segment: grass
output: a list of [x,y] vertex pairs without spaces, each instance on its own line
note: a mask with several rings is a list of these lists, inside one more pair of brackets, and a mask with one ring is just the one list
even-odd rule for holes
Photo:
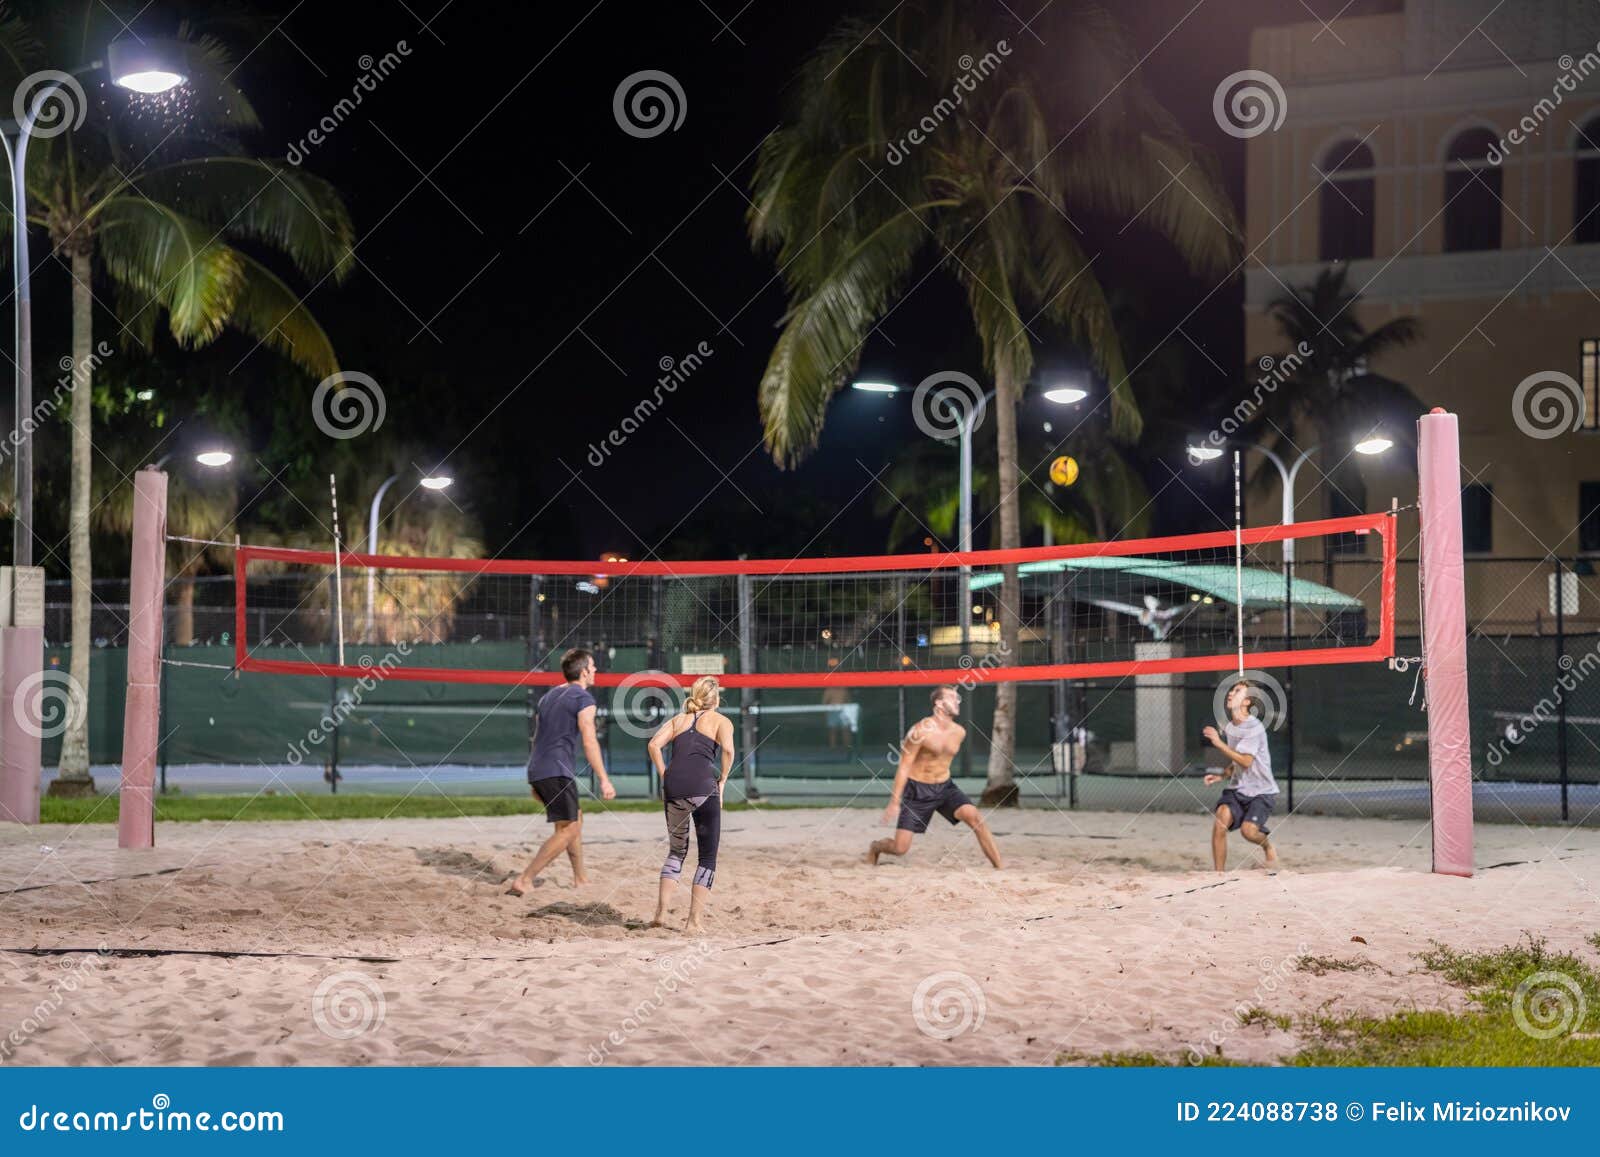
[[[1298,1066],[1368,1067],[1373,1066],[1600,1066],[1600,972],[1575,954],[1551,952],[1542,938],[1530,936],[1523,941],[1491,952],[1461,952],[1438,943],[1418,956],[1423,968],[1465,991],[1471,1007],[1467,1011],[1413,1010],[1377,1017],[1353,1015],[1304,1017],[1298,1027],[1308,1043],[1282,1063]],[[1151,1053],[1063,1054],[1056,1063],[1159,1067],[1237,1064],[1220,1055],[1200,1057],[1188,1052],[1171,1057]],[[1240,1015],[1241,1024],[1272,1024],[1288,1029],[1292,1018],[1253,1007]],[[1302,964],[1303,969],[1319,976],[1326,971],[1347,971],[1366,962],[1341,961],[1321,970]],[[1562,1029],[1543,1040],[1524,1029],[1524,1023],[1535,1030]],[[1589,936],[1588,943],[1600,949],[1599,933]]]
[[1317,976],[1336,971],[1347,972],[1357,971],[1374,967],[1370,961],[1359,958],[1346,958],[1326,956],[1303,956],[1298,959],[1296,966],[1297,970],[1307,972]]
[[[187,795],[172,793],[156,797],[156,820],[164,822],[317,820],[389,818],[452,818],[463,816],[543,815],[543,805],[534,799],[503,796],[334,794],[265,793],[249,797],[234,795]],[[115,795],[82,799],[42,798],[40,822],[65,824],[117,822],[119,801]],[[662,804],[648,800],[583,801],[584,812],[658,812]],[[786,805],[728,803],[724,810],[769,809]]]

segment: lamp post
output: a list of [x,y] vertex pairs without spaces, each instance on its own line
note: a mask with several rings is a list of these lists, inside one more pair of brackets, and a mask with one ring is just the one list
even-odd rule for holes
[[[973,493],[973,432],[981,425],[988,402],[996,396],[995,387],[980,393],[974,402],[967,390],[957,389],[936,394],[934,401],[954,423],[959,440],[958,551],[965,554],[972,550]],[[958,569],[959,637],[963,657],[970,655],[972,608],[971,595],[971,566],[963,560]],[[1057,405],[1070,405],[1085,400],[1088,390],[1071,386],[1057,386],[1044,391],[1045,400]],[[852,388],[863,392],[877,394],[897,394],[905,391],[898,384],[883,380],[853,381]],[[962,774],[970,774],[970,746],[962,745]]]
[[[1257,443],[1228,439],[1219,445],[1211,441],[1191,443],[1186,450],[1191,462],[1198,465],[1216,460],[1223,455],[1225,446],[1260,452],[1275,468],[1280,478],[1281,494],[1281,525],[1292,526],[1295,522],[1295,484],[1301,468],[1320,447],[1316,445],[1304,449],[1290,463],[1272,449]],[[1284,618],[1283,647],[1285,651],[1293,650],[1293,576],[1295,560],[1295,540],[1291,537],[1283,539],[1284,595]],[[1285,696],[1286,763],[1285,776],[1288,787],[1288,811],[1294,807],[1294,784],[1293,667],[1285,668],[1284,688]],[[1393,444],[1392,440],[1375,431],[1352,445],[1353,451],[1368,456],[1375,456],[1388,450]]]
[[[42,82],[26,101],[21,90],[15,103],[23,108],[19,120],[0,123],[0,145],[4,146],[11,185],[14,317],[14,452],[13,587],[41,573],[34,569],[33,349],[32,344],[31,280],[26,173],[29,142],[36,136],[52,136],[79,128],[88,110],[76,77],[104,67],[115,84],[141,92],[160,93],[185,82],[186,71],[181,52],[171,51],[176,42],[119,40],[109,44],[106,61],[94,61],[69,73],[51,70],[29,77]],[[7,711],[0,720],[0,816],[30,823],[38,822],[38,787],[41,764],[41,743],[37,727]],[[43,625],[18,623],[8,607],[10,625],[0,629],[0,683],[12,688],[43,670]],[[93,794],[93,780],[87,773],[58,779],[51,787],[52,794]]]
[[[381,503],[387,491],[402,476],[398,473],[390,475],[380,486],[374,496],[369,512],[369,533],[367,541],[367,554],[378,554],[378,531]],[[369,567],[367,572],[366,591],[366,616],[365,637],[369,642],[373,640],[375,621],[376,571]],[[423,475],[418,482],[425,490],[442,491],[454,482],[450,475],[437,474]]]
[[33,564],[33,507],[31,267],[27,227],[28,205],[25,174],[29,143],[35,135],[41,113],[52,106],[64,120],[44,135],[58,135],[76,112],[79,124],[86,110],[77,107],[74,93],[81,97],[75,77],[106,68],[114,84],[146,95],[164,92],[187,82],[182,42],[151,39],[113,41],[108,47],[106,61],[96,61],[68,73],[49,73],[49,79],[35,91],[20,121],[5,123],[0,139],[5,148],[12,188],[15,334],[15,513],[13,531],[13,565],[21,567]]

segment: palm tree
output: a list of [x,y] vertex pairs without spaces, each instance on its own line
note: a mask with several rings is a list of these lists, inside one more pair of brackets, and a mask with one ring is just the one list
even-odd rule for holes
[[[1276,367],[1294,367],[1276,388],[1260,391],[1260,403],[1245,428],[1274,447],[1283,449],[1299,430],[1312,430],[1319,444],[1331,450],[1379,427],[1403,443],[1411,441],[1415,418],[1427,408],[1407,386],[1370,371],[1368,364],[1383,354],[1410,345],[1422,335],[1421,321],[1411,315],[1393,318],[1369,330],[1357,316],[1360,293],[1348,286],[1348,266],[1325,267],[1310,285],[1288,289],[1270,303],[1269,310],[1289,348],[1274,358]],[[1354,498],[1365,491],[1351,456],[1341,453],[1329,476],[1335,487]]]
[[[327,336],[284,279],[240,245],[277,250],[309,280],[341,279],[351,264],[353,233],[347,210],[332,186],[300,169],[248,155],[240,136],[259,124],[251,104],[229,80],[235,66],[222,43],[184,24],[177,36],[187,42],[187,84],[178,93],[151,98],[91,79],[83,84],[90,111],[79,128],[33,141],[26,178],[33,212],[27,226],[42,228],[71,275],[71,493],[69,523],[72,588],[71,676],[85,691],[89,688],[93,381],[100,359],[94,339],[95,286],[109,287],[125,347],[149,347],[162,317],[181,347],[205,346],[229,327],[282,354],[313,377],[335,373],[338,364]],[[50,4],[33,24],[11,14],[0,18],[0,90],[12,91],[40,70],[83,62],[117,35],[136,12],[117,13],[99,0]],[[91,792],[86,712],[65,732],[54,794]]]
[[[234,551],[228,546],[204,545],[226,534],[231,537],[238,508],[236,489],[230,476],[196,476],[189,470],[173,471],[168,486],[166,512],[168,534],[202,542],[168,542],[165,574],[173,589],[170,641],[173,646],[188,646],[194,643],[196,576],[225,573],[232,568]],[[106,472],[96,473],[92,522],[98,530],[124,535],[131,534],[134,510],[132,472],[139,467],[135,462],[125,474],[121,472],[109,485],[100,482]]]
[[[1023,538],[1045,534],[1056,544],[1098,541],[1146,533],[1149,523],[1149,494],[1145,483],[1123,448],[1106,438],[1078,431],[1063,440],[1028,426],[1019,430],[1019,455],[1023,461],[1040,463],[1034,485],[1024,484],[1018,496]],[[955,444],[928,439],[899,455],[885,476],[875,504],[875,514],[889,518],[887,550],[920,549],[930,533],[946,550],[954,546],[959,504],[958,464]],[[994,443],[984,443],[976,448],[973,473],[976,525],[990,527],[989,547],[998,546],[997,522],[986,516],[997,508],[999,495]],[[1070,488],[1051,485],[1047,476],[1049,462],[1060,453],[1076,458],[1080,468],[1079,478]]]
[[[1122,29],[1103,9],[1084,3],[1056,3],[1025,33],[999,1],[909,0],[874,16],[844,20],[800,69],[794,114],[761,145],[748,221],[753,243],[775,254],[790,303],[758,391],[767,447],[781,467],[793,465],[818,443],[829,400],[854,370],[867,337],[910,287],[920,257],[929,256],[960,284],[995,391],[1000,544],[1015,547],[1021,538],[1016,405],[1035,362],[1036,325],[1059,325],[1089,354],[1105,383],[1110,435],[1131,442],[1141,429],[1111,311],[1080,224],[1111,222],[1111,231],[1135,221],[1166,239],[1196,271],[1225,271],[1235,251],[1233,210],[1211,166],[1139,81],[1136,59]],[[1015,686],[998,687],[985,802],[1014,801]],[[1015,652],[1019,642],[1019,584],[1015,566],[1003,578],[1000,613],[1002,641]]]

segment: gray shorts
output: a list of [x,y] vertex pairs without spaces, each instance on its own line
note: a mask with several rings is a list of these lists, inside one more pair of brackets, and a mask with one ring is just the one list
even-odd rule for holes
[[1264,834],[1270,834],[1266,822],[1275,807],[1277,797],[1276,793],[1253,796],[1246,796],[1231,788],[1223,791],[1217,806],[1229,808],[1231,819],[1228,831],[1238,830],[1244,822],[1251,822]]

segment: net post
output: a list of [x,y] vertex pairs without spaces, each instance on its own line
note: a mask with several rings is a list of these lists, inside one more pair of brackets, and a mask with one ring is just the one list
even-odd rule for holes
[[1433,869],[1436,874],[1473,875],[1473,811],[1461,498],[1458,417],[1438,407],[1418,420],[1420,563],[1423,575],[1421,616],[1425,641],[1423,667],[1427,690]]
[[[744,788],[746,801],[760,798],[755,782],[756,770],[756,749],[758,745],[757,689],[745,686],[741,691],[741,706],[740,721]],[[756,667],[754,627],[753,585],[749,574],[737,575],[739,661],[741,674],[753,674]]]
[[165,578],[167,497],[167,474],[149,466],[134,473],[127,672],[118,827],[118,846],[129,850],[154,847],[154,789],[160,730],[160,679],[162,663],[162,607]]

